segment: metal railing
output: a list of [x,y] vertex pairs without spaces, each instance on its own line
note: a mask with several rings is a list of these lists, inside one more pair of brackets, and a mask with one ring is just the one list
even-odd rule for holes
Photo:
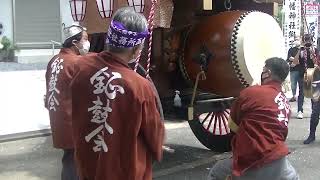
[[57,45],[61,46],[62,44],[59,42],[58,42],[51,40],[52,48],[52,55],[54,55],[55,45]]
[[48,41],[50,42],[32,42],[20,43],[16,43],[17,46],[20,47],[26,46],[24,47],[30,48],[30,47],[35,45],[46,46],[51,46],[52,51],[52,55],[56,54],[54,53],[56,46],[61,46],[62,44],[62,43],[52,40]]

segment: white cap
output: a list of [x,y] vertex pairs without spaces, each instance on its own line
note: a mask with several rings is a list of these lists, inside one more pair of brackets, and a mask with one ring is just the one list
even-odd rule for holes
[[64,41],[65,41],[70,38],[82,32],[87,30],[86,28],[79,25],[72,25],[68,27],[64,27],[63,32],[64,30]]

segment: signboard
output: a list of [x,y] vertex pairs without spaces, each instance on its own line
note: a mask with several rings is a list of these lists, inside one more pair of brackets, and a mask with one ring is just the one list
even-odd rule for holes
[[318,4],[314,4],[316,3],[312,4],[306,4],[305,7],[305,13],[306,23],[305,32],[308,33],[312,34],[313,38],[313,40],[315,47],[317,47],[318,29],[318,12],[319,8]]
[[318,4],[306,4],[305,7],[305,15],[308,16],[312,16],[316,15],[317,17],[318,13]]
[[284,1],[284,5],[283,7],[285,12],[285,16],[283,29],[285,41],[285,46],[286,52],[288,51],[291,46],[292,46],[295,39],[295,38],[300,36],[301,28],[301,0],[286,0]]

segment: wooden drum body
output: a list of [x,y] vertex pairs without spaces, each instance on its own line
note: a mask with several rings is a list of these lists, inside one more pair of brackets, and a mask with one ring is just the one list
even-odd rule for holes
[[191,29],[185,43],[184,54],[184,58],[182,63],[182,70],[186,78],[193,81],[195,80],[197,73],[201,71],[200,65],[196,61],[197,57],[204,51],[208,55],[206,71],[206,80],[199,81],[199,89],[223,96],[237,96],[241,90],[255,82],[260,83],[260,76],[266,59],[273,57],[285,57],[284,44],[284,40],[281,29],[273,17],[267,14],[260,12],[226,11],[214,16],[207,17]]

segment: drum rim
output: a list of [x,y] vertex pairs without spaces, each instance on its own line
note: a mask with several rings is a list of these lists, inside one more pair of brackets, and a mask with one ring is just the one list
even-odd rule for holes
[[183,38],[182,47],[181,57],[178,60],[180,72],[182,73],[182,75],[187,82],[187,83],[192,84],[193,84],[191,79],[187,71],[186,66],[184,60],[185,62],[185,48],[188,41],[188,39],[189,35],[195,26],[196,25],[191,25],[193,26],[188,27],[186,31],[185,37]]
[[[259,74],[252,74],[250,68],[249,70],[248,60],[245,55],[245,51],[244,44],[245,37],[242,37],[241,34],[243,34],[246,26],[246,22],[250,22],[249,19],[250,18],[255,15],[258,14],[270,22],[272,26],[278,26],[278,24],[273,18],[273,17],[268,14],[264,12],[254,10],[252,11],[248,11],[241,15],[238,19],[234,26],[233,32],[231,38],[231,60],[234,71],[242,85],[245,87],[249,87],[252,83],[256,81],[258,77],[256,76]],[[273,57],[282,57],[282,51],[270,51],[263,61],[264,61],[268,58]],[[279,29],[280,31],[275,30],[274,33],[278,33],[276,34],[279,35],[284,36],[283,35],[280,28]],[[261,72],[262,70],[262,66],[261,66]],[[248,19],[248,21],[245,20]]]
[[238,37],[237,36],[239,32],[240,28],[240,27],[245,17],[249,14],[253,12],[259,12],[257,11],[247,11],[240,15],[240,16],[236,22],[232,31],[230,46],[231,52],[231,61],[233,68],[234,72],[241,83],[243,85],[246,87],[249,87],[250,85],[247,81],[243,74],[242,75],[237,56],[237,41]]

